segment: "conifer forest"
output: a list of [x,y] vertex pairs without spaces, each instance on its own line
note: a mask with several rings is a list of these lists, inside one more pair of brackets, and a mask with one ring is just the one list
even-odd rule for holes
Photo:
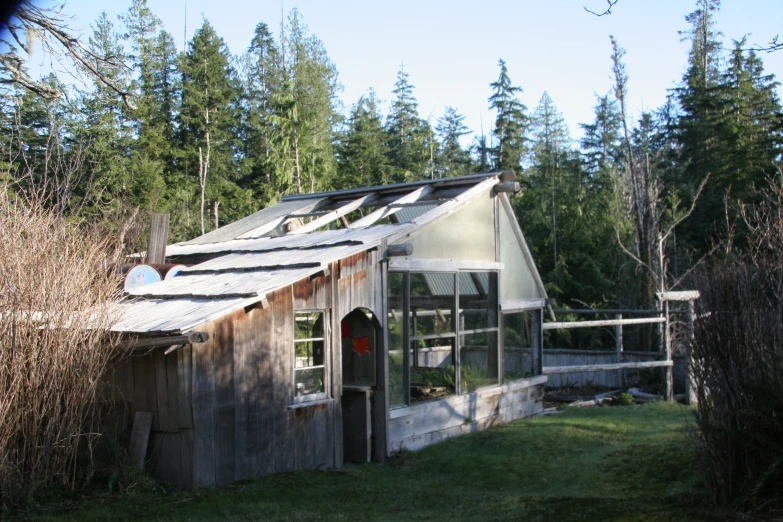
[[[142,221],[149,211],[171,214],[171,241],[187,240],[243,217],[278,201],[283,195],[456,176],[487,171],[514,170],[523,188],[513,199],[518,218],[549,293],[561,306],[653,308],[656,290],[681,288],[694,266],[739,255],[747,245],[747,209],[760,202],[765,188],[779,183],[783,128],[777,80],[765,72],[762,52],[754,51],[746,40],[724,41],[714,21],[720,0],[699,0],[684,21],[682,35],[689,43],[685,71],[663,105],[634,116],[628,108],[628,81],[632,74],[622,42],[611,38],[611,92],[596,94],[593,120],[581,123],[582,139],[572,139],[554,100],[545,93],[534,108],[520,102],[524,78],[511,78],[503,57],[497,61],[497,76],[486,78],[487,108],[495,117],[485,132],[468,128],[459,107],[448,107],[441,116],[425,119],[419,114],[414,79],[400,67],[387,114],[372,89],[347,107],[339,101],[340,79],[327,50],[295,8],[280,21],[258,22],[244,53],[231,55],[221,36],[205,18],[182,52],[145,0],[133,0],[118,20],[104,14],[92,23],[92,32],[76,51],[86,60],[74,60],[81,81],[52,75],[31,79],[14,55],[31,42],[4,36],[10,47],[2,57],[0,171],[6,190],[16,196],[43,197],[52,211],[77,219],[114,223],[118,230],[132,215]],[[22,2],[21,9],[46,19],[47,12]]]

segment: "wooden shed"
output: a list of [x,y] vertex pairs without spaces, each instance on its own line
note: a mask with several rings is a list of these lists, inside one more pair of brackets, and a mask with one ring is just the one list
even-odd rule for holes
[[125,411],[153,413],[147,463],[157,477],[181,488],[205,487],[293,469],[341,468],[345,461],[380,461],[402,449],[417,449],[446,438],[527,416],[541,409],[545,377],[541,375],[541,336],[546,294],[508,198],[519,188],[511,171],[287,197],[278,204],[188,242],[167,246],[167,261],[190,265],[174,278],[134,289],[120,305],[113,330],[134,339],[139,350],[113,377]]

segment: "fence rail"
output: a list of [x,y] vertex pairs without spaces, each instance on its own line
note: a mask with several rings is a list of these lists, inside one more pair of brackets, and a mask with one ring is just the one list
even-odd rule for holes
[[543,329],[548,330],[565,329],[610,326],[616,326],[642,324],[646,324],[663,323],[667,321],[664,317],[656,317],[652,318],[626,319],[599,320],[589,321],[554,322],[543,323]]
[[634,362],[622,363],[599,364],[583,365],[543,367],[543,375],[553,374],[574,373],[603,371],[646,368],[663,367],[669,367],[673,366],[673,361],[669,360],[663,361]]

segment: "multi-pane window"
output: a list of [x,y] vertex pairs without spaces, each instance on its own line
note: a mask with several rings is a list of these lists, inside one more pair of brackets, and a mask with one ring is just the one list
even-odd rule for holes
[[516,312],[503,314],[503,349],[504,359],[503,372],[505,381],[511,381],[530,377],[535,375],[533,337],[533,311],[520,311]]
[[496,272],[390,272],[388,296],[389,318],[389,364],[390,406],[394,407],[453,394],[473,391],[484,386],[499,384],[501,367],[498,328],[498,278]]
[[459,290],[460,323],[459,330],[461,390],[466,393],[481,387],[499,383],[498,314],[497,287],[497,272],[461,272]]
[[409,355],[410,387],[410,401],[418,401],[450,395],[456,393],[456,363],[455,348],[456,336],[455,319],[456,273],[410,273],[409,291],[410,351]]
[[389,401],[390,407],[405,406],[407,399],[405,384],[404,359],[404,333],[405,310],[404,306],[406,274],[399,272],[390,272],[388,279],[388,305],[389,315],[388,319],[389,341]]
[[308,400],[314,400],[326,397],[325,345],[324,326],[324,311],[296,311],[294,315],[294,352],[295,356],[294,365],[295,398],[297,402]]

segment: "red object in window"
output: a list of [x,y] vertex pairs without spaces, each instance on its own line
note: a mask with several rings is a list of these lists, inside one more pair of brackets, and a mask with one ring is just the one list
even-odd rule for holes
[[341,321],[341,326],[342,338],[345,339],[349,338],[351,334],[351,326],[349,322],[345,320]]
[[361,338],[356,339],[352,339],[353,345],[353,350],[361,356],[367,353],[372,353],[372,349],[369,342],[369,335]]

